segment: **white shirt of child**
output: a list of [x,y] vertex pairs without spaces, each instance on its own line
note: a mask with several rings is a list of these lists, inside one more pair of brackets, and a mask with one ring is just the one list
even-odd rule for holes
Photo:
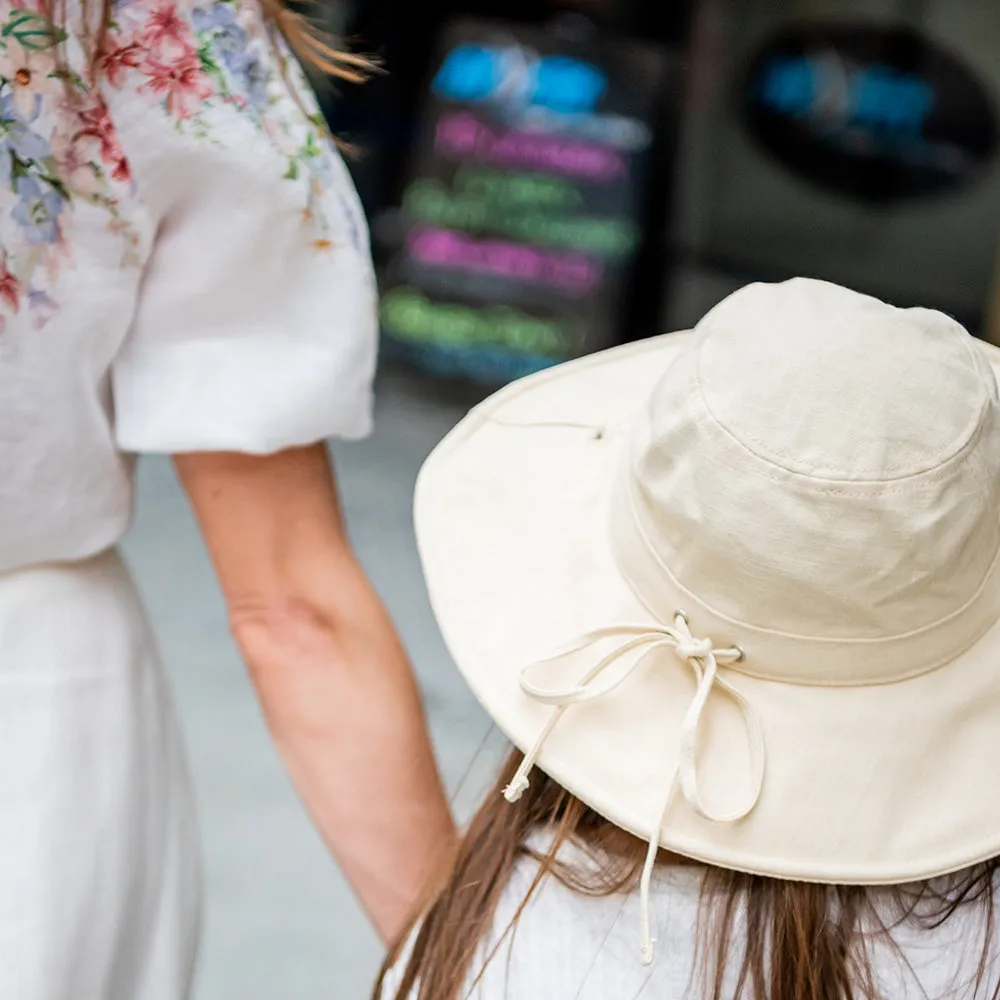
[[24,565],[87,557],[117,542],[129,523],[132,502],[130,453],[217,450],[265,453],[334,436],[357,438],[369,432],[377,336],[376,295],[365,222],[347,169],[323,130],[315,99],[285,47],[271,37],[257,0],[117,0],[97,84],[89,84],[78,22],[65,34],[46,17],[46,0],[0,5],[0,572]]
[[[652,965],[643,965],[640,952],[640,911],[638,893],[594,897],[577,894],[550,876],[542,881],[511,933],[504,935],[538,872],[537,862],[527,856],[518,863],[500,901],[489,939],[480,946],[480,959],[473,964],[472,979],[483,969],[482,956],[493,954],[480,980],[460,993],[462,1000],[705,1000],[700,957],[697,953],[703,870],[696,866],[672,866],[658,869],[651,890],[651,925],[656,948]],[[894,933],[902,958],[883,944],[872,947],[875,969],[884,1000],[977,1000],[991,996],[1000,972],[1000,948],[995,940],[989,957],[992,963],[980,993],[973,990],[984,941],[982,910],[973,906],[960,910],[942,926],[930,932],[907,925]],[[406,958],[389,972],[381,1000],[394,1000]],[[578,852],[567,849],[562,857],[584,866],[591,862]],[[730,966],[726,982],[731,997],[737,969]],[[738,932],[731,944],[735,961],[741,946]],[[537,850],[547,851],[545,838],[532,839]]]

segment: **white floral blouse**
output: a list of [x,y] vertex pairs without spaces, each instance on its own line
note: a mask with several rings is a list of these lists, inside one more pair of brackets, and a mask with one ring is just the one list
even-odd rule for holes
[[122,453],[141,451],[235,450],[265,452],[334,435],[357,438],[369,430],[376,337],[375,289],[364,217],[345,166],[325,133],[315,99],[287,50],[268,30],[257,0],[118,0],[94,76],[89,70],[79,0],[68,0],[69,25],[53,23],[54,0],[0,0],[0,469],[0,569],[46,559],[79,557],[113,543],[125,528],[130,510],[129,464]]

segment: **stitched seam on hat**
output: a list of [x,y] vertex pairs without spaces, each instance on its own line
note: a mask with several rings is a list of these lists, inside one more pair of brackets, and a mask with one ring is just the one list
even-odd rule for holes
[[[981,597],[993,575],[1000,571],[1000,548],[996,553],[973,594],[959,608],[942,618],[905,633],[887,637],[854,639],[804,635],[760,627],[731,617],[720,611],[691,591],[662,559],[651,542],[636,508],[633,490],[635,483],[631,481],[625,485],[632,522],[649,556],[678,589],[718,618],[737,629],[805,644],[844,645],[860,648],[881,645],[917,638],[959,617]],[[862,687],[886,685],[919,676],[945,666],[974,646],[992,625],[981,633],[972,637],[958,652],[950,654],[939,662],[917,668],[913,672],[888,679],[862,682],[826,683],[811,683],[752,672],[745,663],[738,666],[728,665],[727,669],[771,682],[813,687]],[[631,577],[615,556],[615,564],[629,588],[651,615],[659,621],[660,615],[646,601],[640,588],[633,583]]]
[[[871,484],[893,483],[924,478],[928,481],[934,481],[949,467],[960,462],[966,452],[981,436],[984,426],[984,416],[987,408],[985,404],[980,407],[975,421],[970,421],[970,429],[964,432],[968,437],[956,450],[935,467],[922,469],[889,479],[852,479],[818,475],[812,472],[791,467],[792,457],[747,433],[745,442],[717,416],[707,398],[701,376],[701,363],[704,344],[712,336],[709,331],[698,346],[694,375],[697,390],[706,412],[716,426],[735,442],[743,451],[757,459],[783,471],[815,482]],[[775,455],[787,461],[790,465],[785,465],[774,459]],[[751,444],[757,445],[763,452],[752,449]],[[973,345],[966,344],[966,350],[971,349]]]
[[781,477],[778,472],[800,480],[812,492],[826,496],[840,496],[860,499],[878,496],[908,495],[919,491],[934,483],[942,482],[952,477],[954,473],[952,465],[961,463],[949,460],[949,467],[897,480],[858,481],[825,479],[810,476],[769,461],[746,448],[723,427],[719,425],[722,431],[757,461],[771,467],[755,469],[755,474],[779,485],[787,485],[787,480]]
[[[927,473],[931,473],[947,465],[964,451],[969,441],[962,445],[933,468],[919,469],[913,472],[909,472],[902,476],[894,477],[899,479],[916,477]],[[769,451],[791,463],[795,459],[778,449],[773,447],[748,432],[745,432],[747,439],[765,451]],[[983,417],[985,406],[981,406],[977,416],[963,432],[964,437],[971,435],[974,440],[976,430],[983,422]],[[701,385],[700,374],[700,358],[699,356],[698,374],[699,388],[706,404],[707,409],[712,412]],[[789,471],[796,471],[777,462],[763,454],[757,456]],[[713,416],[719,424],[725,428],[737,441],[741,440],[734,431],[723,425],[713,412]],[[814,472],[807,472],[803,475],[818,478],[822,478],[835,481],[845,481],[849,482],[855,480],[837,480],[833,477],[816,477]],[[973,345],[969,342],[972,338],[966,333],[967,342],[963,346],[968,356]],[[978,372],[980,366],[972,358],[972,368]],[[897,326],[902,322],[898,317],[894,317],[892,325]],[[888,472],[899,471],[899,466],[889,466]],[[878,482],[889,480],[867,480]]]
[[774,483],[787,485],[787,476],[799,480],[814,492],[825,495],[863,498],[877,496],[907,495],[918,491],[929,485],[947,480],[954,475],[954,468],[967,458],[966,452],[972,452],[985,431],[985,424],[981,424],[974,435],[963,447],[963,451],[951,457],[939,468],[892,480],[855,480],[824,478],[788,468],[753,451],[714,416],[709,409],[709,414],[714,424],[728,440],[757,463],[754,473]]
[[[949,460],[945,467],[913,476],[894,480],[846,480],[824,479],[786,468],[754,452],[736,437],[709,412],[709,417],[724,437],[756,462],[753,474],[780,486],[787,487],[789,478],[797,481],[812,492],[826,496],[838,496],[862,499],[880,496],[907,495],[920,491],[928,486],[951,478],[954,472],[953,466],[959,464],[966,456],[961,455]],[[973,449],[984,429],[982,427],[966,447]],[[654,444],[651,449],[661,450]]]

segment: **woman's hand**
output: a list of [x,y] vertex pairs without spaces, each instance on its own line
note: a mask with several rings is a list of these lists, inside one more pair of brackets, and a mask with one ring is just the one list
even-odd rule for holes
[[305,804],[383,938],[390,941],[401,930],[428,883],[450,855],[455,836],[430,747],[418,691],[403,650],[385,610],[348,545],[326,447],[317,445],[266,456],[199,454],[175,456],[175,466],[198,519],[227,602],[232,633],[247,664],[276,745]]

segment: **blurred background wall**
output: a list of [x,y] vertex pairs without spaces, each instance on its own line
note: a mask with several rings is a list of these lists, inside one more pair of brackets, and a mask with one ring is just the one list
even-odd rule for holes
[[[550,359],[689,325],[724,294],[743,283],[806,274],[844,283],[897,302],[942,307],[988,337],[1000,211],[1000,175],[997,168],[1000,8],[989,0],[430,0],[325,0],[326,23],[358,50],[379,55],[386,72],[363,86],[328,92],[323,105],[335,130],[354,139],[363,154],[351,165],[374,227],[377,257],[390,286],[406,285],[438,304],[487,309],[500,301],[542,321],[596,311],[604,317],[601,329],[569,321]],[[443,115],[470,111],[480,125],[610,145],[576,114],[537,116],[545,98],[523,92],[515,109],[499,73],[491,99],[445,98],[436,82],[478,25],[478,42],[499,52],[521,46],[521,76],[542,73],[552,52],[604,72],[607,87],[588,113],[593,120],[626,113],[649,128],[652,141],[641,162],[630,162],[632,190],[614,211],[635,220],[638,245],[626,261],[607,267],[588,295],[553,286],[535,273],[498,276],[488,261],[474,282],[445,255],[416,274],[407,238],[424,224],[406,211],[407,186],[429,176],[448,186],[457,182],[432,134]],[[544,363],[546,353],[504,342],[505,330],[470,321],[466,344],[492,354],[496,363],[444,363],[440,348],[454,332],[433,308],[423,320],[439,330],[391,334],[388,355],[434,372],[495,384]],[[462,231],[468,239],[525,243],[484,225]],[[578,185],[592,218],[602,218],[601,199],[585,176]],[[538,174],[530,160],[501,166],[509,175]],[[500,364],[499,346],[523,362]],[[482,164],[473,150],[464,164]]]

